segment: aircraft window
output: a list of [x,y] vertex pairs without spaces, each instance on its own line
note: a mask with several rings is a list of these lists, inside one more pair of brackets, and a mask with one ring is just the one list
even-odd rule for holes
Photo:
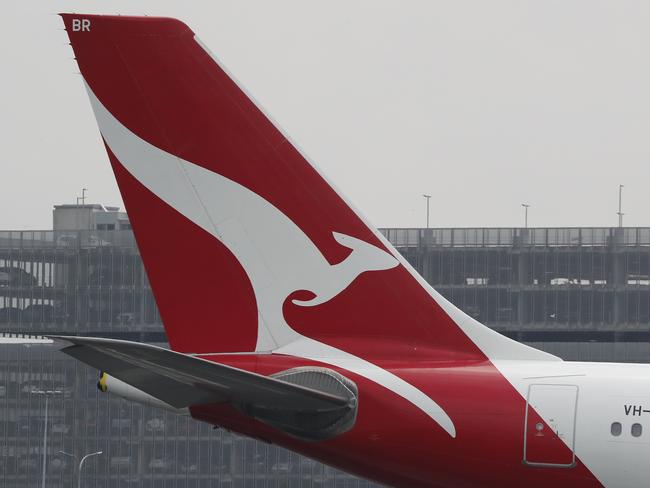
[[636,423],[632,425],[631,429],[631,433],[633,437],[640,437],[642,433],[642,425],[638,423]]
[[614,436],[620,436],[622,432],[622,424],[619,422],[615,422],[611,424],[611,434]]

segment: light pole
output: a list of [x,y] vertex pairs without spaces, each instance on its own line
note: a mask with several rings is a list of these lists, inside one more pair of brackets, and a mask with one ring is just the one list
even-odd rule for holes
[[623,226],[623,221],[622,204],[622,190],[624,186],[625,185],[619,184],[619,201],[618,210],[617,214],[619,218],[618,224],[619,228]]
[[528,210],[531,205],[524,203],[522,203],[521,206],[524,207],[525,211],[525,228],[528,228]]
[[[78,479],[77,488],[81,488],[81,482],[82,468],[85,461],[89,458],[93,456],[101,455],[104,451],[97,451],[99,452],[90,453],[83,456],[78,466]],[[77,456],[63,451],[58,452],[62,454],[70,457],[77,460]]]
[[32,390],[31,393],[38,395],[43,395],[45,399],[45,409],[44,426],[43,449],[42,476],[42,488],[46,488],[46,479],[47,457],[47,443],[48,421],[48,401],[50,396],[63,393],[61,390]]
[[421,195],[426,199],[426,227],[428,230],[429,226],[430,204],[430,201],[431,195],[425,194]]

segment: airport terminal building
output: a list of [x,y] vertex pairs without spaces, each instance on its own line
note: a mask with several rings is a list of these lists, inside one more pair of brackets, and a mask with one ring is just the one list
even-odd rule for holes
[[[373,485],[279,448],[226,432],[181,416],[111,397],[96,390],[97,372],[47,346],[4,346],[0,346],[0,487],[28,488],[40,484],[45,450],[47,487],[69,487],[75,485],[77,460],[86,453],[103,452],[87,461],[82,473],[83,486],[108,487],[365,487]],[[464,228],[460,229],[382,229],[383,233],[436,290],[470,315],[502,333],[571,360],[650,362],[650,228]],[[92,335],[162,344],[167,340],[126,214],[115,208],[96,205],[64,205],[54,208],[54,231],[0,231],[0,332],[49,333]],[[46,401],[48,413],[48,436],[43,449]],[[192,267],[192,256],[177,256]]]

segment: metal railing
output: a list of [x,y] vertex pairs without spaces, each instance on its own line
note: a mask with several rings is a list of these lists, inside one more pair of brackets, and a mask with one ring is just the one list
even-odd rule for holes
[[568,227],[564,228],[435,228],[428,229],[418,228],[384,228],[379,230],[397,248],[412,247],[428,248],[433,247],[567,247],[650,246],[650,228],[642,227],[613,228],[605,227]]
[[[598,227],[561,227],[557,228],[386,228],[379,229],[395,247],[507,247],[522,246],[551,247],[589,247],[624,246],[650,246],[650,227],[626,227],[622,228]],[[132,230],[111,230],[107,231],[91,230],[36,230],[8,231],[0,231],[0,249],[59,249],[94,248],[107,246],[132,248],[137,246]]]
[[74,230],[66,231],[62,230],[52,231],[27,230],[29,231],[0,231],[0,249],[66,249],[93,248],[109,246],[131,248],[136,247],[135,239],[132,230],[110,230],[106,231],[94,230]]

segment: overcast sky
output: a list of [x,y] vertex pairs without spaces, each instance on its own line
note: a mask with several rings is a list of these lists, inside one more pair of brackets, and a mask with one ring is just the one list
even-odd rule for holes
[[378,226],[424,226],[426,206],[422,193],[431,193],[431,226],[523,226],[522,202],[530,203],[530,223],[534,226],[608,226],[616,224],[618,183],[624,184],[625,225],[650,226],[650,1],[497,0],[404,2],[332,0],[317,2],[276,0],[191,2],[151,1],[13,1],[3,2],[0,60],[0,229],[50,229],[52,204],[75,202],[83,187],[88,188],[89,201],[123,206],[59,17],[53,14],[62,11],[176,16],[188,23],[224,64],[334,182]]

